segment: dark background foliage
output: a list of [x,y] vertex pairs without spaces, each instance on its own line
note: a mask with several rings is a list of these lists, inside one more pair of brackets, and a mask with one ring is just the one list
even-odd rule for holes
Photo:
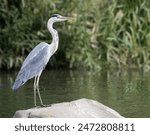
[[59,31],[60,40],[59,49],[56,55],[54,55],[49,63],[48,67],[54,68],[59,67],[74,68],[85,67],[88,69],[100,69],[103,67],[116,67],[120,68],[125,67],[143,67],[149,70],[150,66],[150,2],[147,0],[127,0],[123,1],[119,0],[70,0],[45,0],[41,1],[37,0],[0,0],[0,68],[7,69],[17,68],[20,67],[24,59],[34,46],[43,41],[50,43],[51,41],[51,37],[46,27],[47,21],[53,13],[58,13],[65,16],[72,16],[73,18],[71,21],[62,23],[55,24],[55,28]]

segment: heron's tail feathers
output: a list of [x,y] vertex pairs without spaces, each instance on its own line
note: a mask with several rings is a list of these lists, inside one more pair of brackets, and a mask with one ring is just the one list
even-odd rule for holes
[[19,87],[23,85],[25,82],[24,82],[20,79],[16,79],[16,80],[13,85],[12,88],[12,90],[16,91]]
[[18,75],[12,87],[12,90],[16,91],[14,90],[16,90],[21,86],[28,80],[25,79],[25,75],[24,72],[20,71],[19,71]]

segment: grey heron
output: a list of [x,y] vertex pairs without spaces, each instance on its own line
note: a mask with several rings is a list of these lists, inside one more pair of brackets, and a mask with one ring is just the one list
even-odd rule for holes
[[44,106],[40,93],[39,88],[39,81],[41,74],[48,62],[51,56],[57,51],[58,47],[59,40],[58,33],[53,27],[53,25],[56,21],[57,22],[65,21],[71,18],[69,17],[64,17],[58,14],[53,14],[49,19],[47,23],[47,27],[52,36],[52,42],[53,43],[49,44],[45,42],[42,42],[37,45],[28,55],[24,61],[19,72],[15,81],[12,87],[12,88],[14,91],[18,89],[21,86],[27,82],[28,80],[33,78],[34,77],[34,104],[36,107],[36,91],[38,94],[41,105],[42,106]]

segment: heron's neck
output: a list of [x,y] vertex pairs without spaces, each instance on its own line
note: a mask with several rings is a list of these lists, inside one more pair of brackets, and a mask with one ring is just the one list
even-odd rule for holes
[[52,36],[52,41],[51,45],[54,46],[55,51],[54,49],[55,52],[58,48],[58,41],[59,43],[58,33],[53,27],[53,23],[55,23],[51,20],[49,20],[47,25],[48,29]]

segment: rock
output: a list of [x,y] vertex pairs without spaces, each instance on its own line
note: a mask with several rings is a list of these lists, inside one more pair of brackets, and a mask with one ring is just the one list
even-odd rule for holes
[[52,104],[51,106],[47,107],[37,107],[25,110],[21,110],[17,111],[16,112],[13,117],[16,118],[43,118],[47,117],[62,118],[118,118],[122,117],[119,113],[108,107],[104,105],[103,104],[93,100],[87,99],[81,99],[70,102],[66,102],[62,103]]

